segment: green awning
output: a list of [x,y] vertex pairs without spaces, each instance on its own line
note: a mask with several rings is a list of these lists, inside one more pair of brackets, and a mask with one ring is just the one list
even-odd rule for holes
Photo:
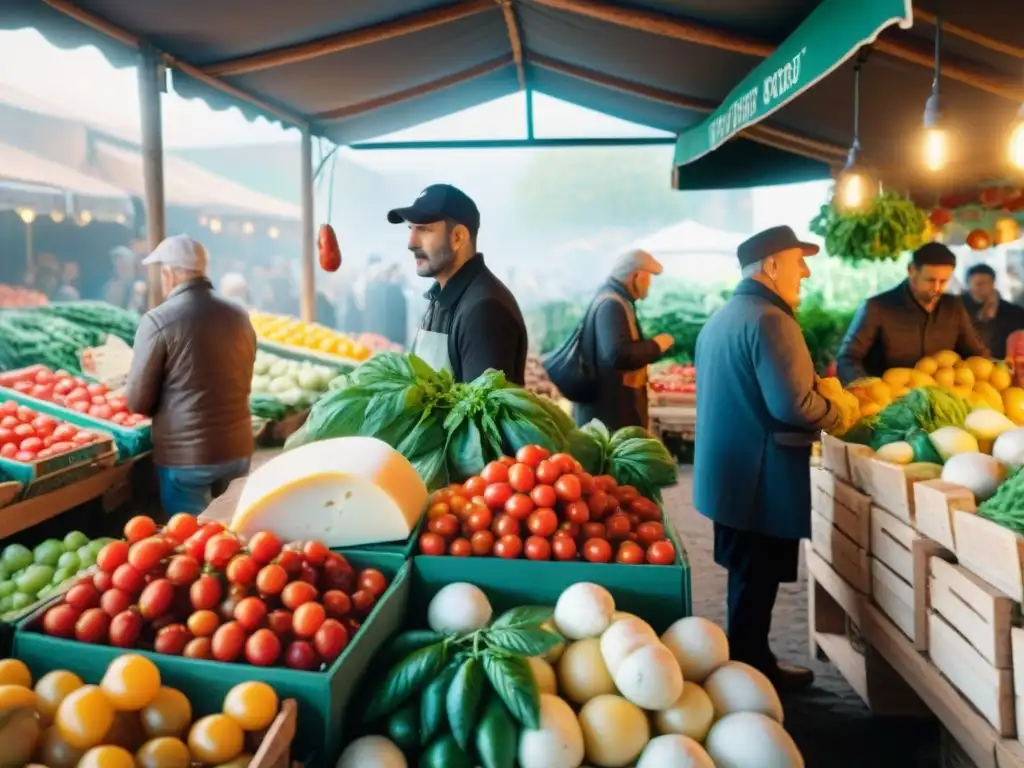
[[674,163],[677,167],[691,163],[710,153],[743,130],[761,121],[838,68],[864,45],[871,43],[882,30],[894,24],[906,29],[913,25],[912,0],[823,0],[820,4],[780,46],[731,91],[722,105],[699,124],[681,134],[676,143]]

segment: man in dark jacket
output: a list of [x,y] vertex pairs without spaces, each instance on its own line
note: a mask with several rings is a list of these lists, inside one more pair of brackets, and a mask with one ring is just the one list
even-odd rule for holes
[[436,279],[426,296],[430,303],[411,350],[434,368],[451,370],[456,381],[468,383],[490,368],[500,370],[513,383],[524,385],[527,350],[527,332],[518,304],[509,290],[485,265],[483,255],[475,249],[481,218],[477,206],[465,193],[450,184],[435,184],[424,189],[410,207],[390,210],[387,220],[394,224],[406,222],[410,230],[408,248],[414,254],[418,276]]
[[761,669],[778,688],[800,687],[814,681],[812,671],[779,663],[771,651],[768,640],[772,612],[780,583],[797,581],[800,539],[810,536],[810,450],[821,429],[832,429],[840,417],[837,408],[817,392],[813,362],[794,314],[802,280],[810,274],[804,258],[819,251],[816,245],[800,242],[789,227],[774,227],[753,236],[737,248],[743,277],[730,300],[711,317],[699,334],[696,347],[697,391],[693,497],[696,509],[714,522],[714,560],[728,571],[727,615],[731,657]]
[[1011,333],[1024,328],[1024,309],[1002,299],[995,287],[996,273],[988,264],[975,264],[966,271],[967,292],[961,298],[979,337],[996,359],[1006,358],[1006,341]]
[[248,403],[256,351],[256,338],[245,309],[216,295],[206,274],[207,256],[204,246],[186,236],[180,235],[165,239],[143,263],[160,265],[164,302],[141,317],[125,392],[130,411],[153,417],[152,435],[162,503],[167,514],[204,512],[213,496],[221,494],[231,480],[247,474],[253,450],[252,426]]
[[840,346],[837,362],[838,376],[843,384],[867,376],[881,376],[887,369],[895,367],[912,367],[923,357],[944,350],[954,350],[963,357],[975,355],[989,358],[989,351],[979,338],[960,297],[943,293],[955,270],[956,258],[950,249],[939,243],[928,243],[916,250],[908,270],[908,278],[894,288],[866,300],[857,311]]
[[634,249],[618,258],[607,281],[591,304],[583,321],[582,353],[591,364],[596,376],[596,386],[592,402],[574,404],[574,417],[579,426],[597,418],[611,430],[629,426],[648,427],[647,367],[663,357],[674,342],[670,334],[661,334],[650,340],[644,339],[636,317],[635,302],[647,297],[653,275],[662,274],[663,267],[650,253]]

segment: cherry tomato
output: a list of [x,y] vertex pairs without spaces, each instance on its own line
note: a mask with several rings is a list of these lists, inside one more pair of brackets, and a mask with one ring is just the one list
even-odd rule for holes
[[567,521],[582,525],[590,520],[590,512],[588,507],[584,501],[573,501],[566,504],[563,509],[563,515]]
[[634,565],[643,563],[645,554],[643,548],[634,542],[628,541],[624,541],[619,546],[616,556],[616,562],[623,564],[629,564]]
[[501,558],[511,559],[518,558],[522,552],[523,546],[522,540],[516,535],[503,535],[496,543],[494,547],[494,554]]
[[143,573],[147,573],[156,567],[168,552],[169,548],[164,539],[154,536],[135,541],[131,546],[128,556],[128,562]]
[[284,652],[284,665],[289,668],[300,670],[311,671],[317,668],[319,661],[317,653],[312,643],[302,640],[297,640],[289,643]]
[[241,655],[246,643],[246,632],[237,622],[231,621],[220,626],[214,633],[211,647],[213,656],[217,661],[228,662],[234,661]]
[[317,652],[328,664],[340,655],[349,642],[350,634],[344,625],[332,619],[326,619],[314,635],[314,646]]
[[226,577],[230,583],[238,585],[247,585],[252,583],[256,578],[261,569],[255,560],[250,555],[242,554],[238,554],[230,561],[226,570]]
[[508,467],[504,464],[500,462],[491,462],[484,467],[481,476],[488,486],[503,483],[507,483],[509,476]]
[[655,522],[643,522],[637,526],[636,531],[639,542],[646,546],[666,539],[664,527],[661,523]]
[[45,634],[57,637],[71,638],[75,635],[75,625],[80,615],[80,611],[67,604],[60,604],[48,609],[44,615],[42,624]]
[[144,622],[140,614],[133,610],[125,610],[112,618],[109,627],[109,639],[112,646],[123,648],[133,648],[136,644],[144,626]]
[[129,544],[123,541],[115,540],[104,545],[97,555],[96,560],[96,564],[101,570],[111,574],[121,565],[127,562],[129,551]]
[[470,533],[474,532],[488,530],[491,526],[493,522],[493,514],[487,506],[471,504],[467,509],[473,510],[469,514],[465,523]]
[[224,569],[241,548],[241,543],[235,536],[224,533],[218,533],[207,541],[204,550],[204,559],[206,563],[217,569]]
[[516,463],[516,461],[513,457],[503,456],[497,462],[501,464],[508,468],[512,468],[510,467]]
[[213,610],[201,610],[193,612],[188,618],[187,623],[188,630],[196,637],[207,637],[213,635],[220,623],[218,615]]
[[123,563],[112,573],[111,580],[112,585],[130,594],[135,595],[142,591],[145,584],[144,574],[129,563]]
[[288,582],[288,575],[280,565],[272,563],[262,567],[257,574],[256,579],[256,587],[261,594],[268,595],[278,595]]
[[421,534],[419,541],[419,549],[422,554],[433,556],[444,555],[447,544],[444,538],[435,533],[428,532]]
[[319,566],[324,562],[329,551],[328,547],[323,542],[316,540],[308,540],[303,546],[303,552],[306,558],[307,562],[314,566]]
[[551,559],[552,547],[548,540],[540,536],[533,535],[527,538],[524,546],[525,558],[532,560],[547,560]]
[[610,561],[612,557],[612,548],[608,541],[601,539],[593,538],[585,541],[583,547],[583,557],[590,562],[599,563],[605,563]]
[[201,572],[201,567],[199,562],[194,558],[188,555],[177,555],[172,557],[167,566],[165,577],[176,586],[187,586],[194,582],[199,576]]
[[571,474],[564,474],[555,481],[554,488],[558,499],[565,502],[574,502],[579,500],[581,496],[582,490],[579,478]]
[[77,641],[87,643],[101,643],[108,639],[111,619],[102,609],[95,607],[82,612],[75,624],[74,636]]
[[290,610],[295,611],[300,605],[315,600],[318,594],[316,588],[309,584],[303,581],[294,581],[287,584],[281,593],[281,600],[283,605]]
[[495,536],[499,538],[510,535],[518,536],[521,529],[520,521],[517,519],[507,514],[500,514],[495,519],[492,526],[492,531]]
[[616,513],[609,516],[605,519],[605,525],[608,538],[614,540],[621,540],[627,538],[631,528],[631,524],[628,516],[622,513]]
[[267,614],[267,606],[260,598],[254,597],[245,597],[234,606],[233,617],[246,631],[253,631],[259,628]]
[[269,613],[267,617],[267,625],[269,629],[277,635],[281,637],[287,636],[291,633],[292,621],[292,612],[282,609],[277,609]]
[[579,478],[582,492],[584,495],[591,494],[595,489],[594,477],[590,474],[582,471],[577,474]]
[[350,563],[339,553],[331,552],[325,562],[321,576],[320,588],[324,590],[341,590],[349,593],[354,589],[355,577],[355,572]]
[[534,471],[532,467],[522,463],[518,463],[509,468],[509,483],[515,492],[522,493],[528,493],[533,489],[535,482]]
[[364,618],[369,614],[376,603],[377,599],[370,590],[360,589],[354,592],[351,597],[352,601],[352,611],[354,615],[360,618]]
[[537,536],[548,537],[554,534],[558,526],[558,518],[553,509],[547,508],[539,508],[530,514],[527,520],[527,527],[531,533]]
[[520,448],[516,455],[517,461],[531,468],[536,468],[541,462],[550,456],[550,452],[542,446],[534,445],[528,445]]
[[575,540],[568,536],[556,536],[551,543],[555,560],[566,561],[575,559],[577,554],[577,548]]
[[328,615],[332,617],[339,618],[347,615],[352,610],[351,599],[349,595],[339,590],[331,590],[323,593],[323,604]]
[[174,585],[167,579],[158,579],[146,585],[139,597],[139,611],[144,619],[151,621],[160,617],[167,613],[171,606],[174,596]]
[[319,581],[320,575],[318,569],[307,563],[303,563],[302,567],[299,574],[299,580],[303,581],[311,585],[316,586]]
[[638,499],[640,495],[636,488],[632,486],[627,485],[618,487],[613,491],[613,495],[623,506],[627,506]]
[[463,485],[465,496],[471,499],[472,497],[482,495],[487,486],[487,482],[482,476],[475,476],[468,479]]
[[492,554],[495,541],[494,534],[488,530],[481,530],[473,533],[470,542],[472,550],[472,554],[478,556],[487,556]]
[[172,516],[168,521],[164,529],[164,533],[179,542],[184,542],[200,528],[197,520],[193,515],[186,513],[179,513]]
[[209,637],[194,637],[186,644],[181,653],[181,655],[187,658],[200,659],[212,659],[212,639]]
[[581,525],[578,523],[569,521],[565,521],[559,524],[559,529],[554,536],[565,535],[575,538],[579,537],[581,530]]
[[675,551],[674,546],[671,541],[665,540],[652,543],[647,549],[646,556],[647,562],[653,565],[669,565],[675,563]]
[[464,537],[460,537],[453,540],[449,546],[448,550],[448,554],[457,557],[468,557],[473,554],[470,540]]
[[99,605],[101,596],[99,592],[92,583],[88,581],[84,581],[77,584],[69,589],[65,594],[64,602],[73,607],[79,611],[84,611]]
[[449,539],[457,535],[460,529],[460,521],[454,514],[446,513],[439,516],[429,519],[427,525],[428,530],[446,539]]
[[208,574],[202,576],[193,583],[189,590],[190,603],[197,610],[210,610],[217,606],[223,596],[223,590],[220,581],[216,578]]
[[99,603],[100,606],[111,618],[126,610],[132,605],[133,599],[130,594],[120,589],[115,588],[111,588],[101,595]]
[[587,496],[586,501],[591,512],[591,516],[595,519],[600,519],[616,505],[615,501],[606,492],[599,490],[595,490]]
[[286,549],[281,552],[276,561],[286,572],[291,577],[296,577],[301,573],[304,560],[302,554],[293,550]]
[[599,522],[586,522],[581,527],[581,534],[584,539],[602,538],[606,538],[606,532],[605,525]]
[[185,625],[178,623],[174,623],[161,628],[157,633],[154,643],[154,651],[169,655],[181,655],[188,644],[193,638]]
[[510,497],[504,506],[505,513],[514,518],[521,521],[526,519],[535,508],[534,502],[528,495],[521,493],[516,493]]
[[562,474],[562,469],[558,464],[549,460],[542,460],[536,468],[535,473],[535,481],[540,484],[553,485]]
[[385,592],[388,586],[388,581],[386,577],[380,570],[373,568],[365,568],[358,575],[357,582],[359,589],[366,589],[379,598]]
[[530,497],[536,507],[542,507],[553,508],[558,499],[553,487],[549,485],[541,484],[537,484],[530,492]]
[[484,492],[484,500],[487,506],[493,510],[497,510],[502,509],[513,494],[512,487],[506,482],[499,482],[488,486]]
[[309,602],[301,605],[294,611],[292,619],[292,630],[297,637],[307,639],[313,638],[316,633],[327,618],[324,606],[314,602]]
[[259,564],[265,564],[271,562],[281,552],[282,546],[280,539],[272,533],[262,531],[255,534],[248,542],[248,550],[253,559]]
[[153,519],[147,516],[137,516],[130,519],[126,524],[124,528],[124,538],[131,544],[156,535],[158,530],[157,526]]
[[451,512],[451,506],[445,501],[437,501],[428,508],[427,514],[428,520],[431,520],[438,517],[450,514]]

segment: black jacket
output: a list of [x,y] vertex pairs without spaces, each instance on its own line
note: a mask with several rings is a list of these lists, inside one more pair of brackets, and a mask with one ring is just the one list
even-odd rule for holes
[[524,321],[516,300],[506,286],[485,266],[483,254],[476,254],[457,271],[442,289],[436,282],[425,296],[431,301],[421,326],[424,330],[448,334],[448,353],[454,376],[457,382],[469,382],[490,368],[502,371],[510,382],[521,385],[525,384],[525,369],[527,353],[527,333]]
[[838,376],[844,385],[863,376],[881,376],[887,369],[895,367],[912,367],[923,357],[944,350],[953,350],[964,357],[973,355],[989,357],[989,351],[979,338],[959,296],[946,294],[941,297],[932,312],[926,312],[913,297],[906,280],[895,287],[868,299],[858,309],[841,344],[837,359]]
[[1000,298],[998,309],[994,318],[990,320],[978,320],[978,314],[981,309],[981,305],[974,301],[970,295],[966,293],[961,297],[965,307],[981,340],[989,349],[994,358],[1002,359],[1006,358],[1006,344],[1008,336],[1013,332],[1024,328],[1024,309]]
[[[638,340],[633,338],[626,310],[619,301],[606,299],[585,316],[582,337],[582,352],[593,366],[597,376],[597,389],[595,398],[590,403],[574,405],[574,418],[580,426],[596,418],[612,430],[628,426],[648,426],[648,396],[646,386],[636,387],[628,386],[623,380],[623,374],[642,369],[664,356],[655,340],[645,340],[637,322]],[[624,300],[635,320],[635,303],[625,287],[617,281],[611,279],[598,291],[598,296],[612,291]]]

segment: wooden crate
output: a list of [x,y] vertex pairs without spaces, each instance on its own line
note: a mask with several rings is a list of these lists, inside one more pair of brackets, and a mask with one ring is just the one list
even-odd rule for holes
[[956,552],[953,518],[954,510],[960,510],[972,513],[976,510],[975,498],[967,488],[941,480],[920,481],[914,485],[915,513],[915,526],[921,534],[937,542],[950,552]]
[[1016,603],[961,566],[936,557],[929,562],[930,584],[930,609],[941,616],[989,665],[998,669],[1012,668],[1011,628],[1019,623],[1020,613]]
[[921,536],[909,525],[883,509],[876,506],[871,509],[871,529],[870,554],[884,564],[913,588],[914,583],[913,542]]
[[872,498],[874,505],[884,509],[905,523],[913,525],[914,498],[912,490],[913,481],[904,471],[902,466],[879,460],[871,455],[850,455],[850,463],[855,485]]
[[839,479],[847,483],[851,483],[852,479],[847,451],[848,444],[842,440],[823,432],[821,438],[821,467],[829,472]]
[[296,733],[297,715],[297,702],[293,699],[286,699],[282,704],[280,712],[261,739],[259,747],[249,764],[249,768],[289,768],[292,764],[291,758],[292,744]]
[[812,512],[812,541],[815,552],[826,562],[845,580],[858,591],[866,595],[871,593],[871,572],[867,550],[859,546],[844,533],[819,514]]
[[910,640],[916,643],[917,631],[915,612],[914,588],[878,558],[870,557],[872,582],[871,587],[872,600]]
[[987,582],[1018,603],[1024,602],[1024,572],[1021,567],[1024,562],[1024,537],[975,514],[961,510],[953,510],[953,524],[957,558],[961,565],[975,575]]
[[929,617],[929,653],[935,666],[943,675],[980,713],[993,727],[1001,737],[1013,737],[1016,733],[1012,669],[996,669],[986,661],[970,643],[939,614],[933,611]]
[[936,542],[922,536],[914,540],[913,545],[914,579],[913,583],[914,599],[915,625],[914,646],[917,651],[928,652],[928,626],[931,602],[930,598],[931,584],[930,571],[932,558],[940,558],[948,562],[955,562],[954,555]]
[[1015,710],[1018,740],[1024,742],[1024,629],[1014,626],[1011,630],[1011,648],[1015,697]]
[[870,521],[871,499],[831,473],[823,469],[811,469],[812,509],[838,528],[862,548],[868,549],[870,542]]

